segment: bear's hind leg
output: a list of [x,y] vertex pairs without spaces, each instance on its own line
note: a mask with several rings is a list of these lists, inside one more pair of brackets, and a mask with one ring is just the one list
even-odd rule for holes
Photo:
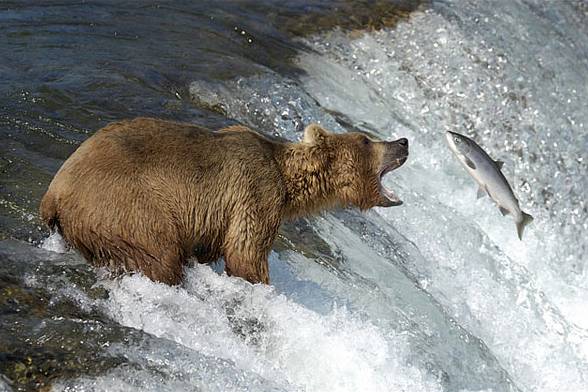
[[123,268],[123,272],[135,271],[141,273],[151,280],[171,285],[177,285],[181,283],[183,275],[183,258],[178,252],[172,251],[163,252],[158,255],[136,246],[127,250],[117,259],[111,260],[111,263],[115,265],[122,263]]
[[140,269],[147,277],[154,281],[161,282],[170,285],[177,285],[181,283],[183,276],[184,257],[178,252],[170,251],[159,256],[154,262],[150,258],[151,264],[146,268],[144,267]]
[[96,266],[108,268],[113,274],[118,275],[129,272],[140,272],[151,280],[177,286],[181,282],[183,275],[183,267],[184,255],[174,244],[158,244],[163,251],[156,252],[135,242],[131,243],[119,237],[111,238],[101,237],[92,241],[77,237],[73,238],[69,237],[66,241],[78,249],[89,262]]

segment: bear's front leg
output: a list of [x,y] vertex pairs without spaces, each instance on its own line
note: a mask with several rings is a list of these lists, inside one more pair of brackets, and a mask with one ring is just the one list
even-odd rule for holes
[[246,251],[234,249],[227,249],[224,257],[225,259],[225,272],[230,276],[235,276],[240,277],[254,284],[257,283],[262,283],[269,284],[268,259],[267,258],[269,251],[260,250],[256,252],[248,250]]
[[[223,254],[225,258],[225,272],[231,276],[238,276],[252,283],[262,283],[269,284],[268,256],[278,232],[282,215],[277,202],[261,202],[264,198],[259,196],[260,192],[250,192],[257,197],[242,199],[232,218],[224,239]],[[268,205],[266,209],[261,209],[259,205]]]
[[[268,260],[268,256],[275,238],[277,234],[280,223],[278,219],[264,219],[260,214],[253,214],[254,209],[251,208],[234,219],[225,236],[224,247],[225,270],[228,275],[233,276],[237,276],[247,280],[252,283],[262,283],[269,284]],[[274,218],[278,214],[270,214],[270,217]]]

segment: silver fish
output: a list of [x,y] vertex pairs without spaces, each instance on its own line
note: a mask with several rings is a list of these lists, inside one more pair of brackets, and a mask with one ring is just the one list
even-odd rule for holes
[[500,170],[503,166],[503,162],[493,160],[479,145],[469,138],[458,133],[452,132],[446,132],[446,138],[450,148],[468,172],[476,181],[480,186],[477,197],[480,198],[487,194],[498,206],[502,215],[512,214],[516,225],[519,239],[522,240],[523,231],[526,225],[533,221],[533,217],[521,210],[519,203],[506,179]]

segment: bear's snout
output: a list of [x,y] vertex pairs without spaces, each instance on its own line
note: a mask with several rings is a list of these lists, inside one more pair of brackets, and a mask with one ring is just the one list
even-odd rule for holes
[[409,146],[408,139],[406,138],[402,138],[396,141],[396,142],[402,146],[407,148],[408,150],[408,144]]
[[395,168],[400,166],[407,160],[409,153],[409,142],[407,138],[402,138],[395,141],[390,142],[386,142],[386,151],[384,155],[384,165],[391,165]]

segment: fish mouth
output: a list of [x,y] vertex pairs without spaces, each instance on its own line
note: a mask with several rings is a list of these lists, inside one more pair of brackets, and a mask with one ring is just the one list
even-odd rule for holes
[[446,139],[449,147],[455,154],[463,156],[465,159],[469,153],[470,154],[472,149],[471,144],[472,141],[467,137],[456,132],[446,131]]
[[382,183],[383,177],[387,174],[400,167],[406,162],[408,158],[408,154],[404,156],[396,159],[392,161],[383,166],[378,175],[379,191],[383,199],[379,205],[379,206],[384,207],[398,206],[403,204],[403,201],[391,190],[385,187]]
[[446,131],[445,135],[446,139],[447,142],[450,147],[455,148],[455,146],[454,137],[458,137],[462,135],[460,135],[450,131]]

